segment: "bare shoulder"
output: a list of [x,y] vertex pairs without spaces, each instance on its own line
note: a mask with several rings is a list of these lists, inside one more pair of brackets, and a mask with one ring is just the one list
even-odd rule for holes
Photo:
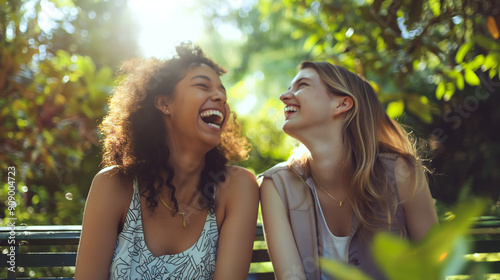
[[115,169],[117,167],[108,167],[103,169],[96,174],[94,178],[90,189],[89,196],[99,197],[99,200],[109,200],[110,204],[120,207],[126,204],[127,208],[132,196],[133,190],[133,179],[129,176],[124,175],[120,173]]
[[255,175],[252,172],[245,168],[238,166],[227,166],[226,171],[227,169],[227,178],[229,184],[233,185],[237,188],[257,189],[258,191],[258,187]]
[[114,166],[110,166],[112,167],[107,167],[99,171],[95,176],[93,180],[92,184],[101,187],[116,190],[123,190],[132,188],[133,181],[131,177],[125,175],[118,172]]
[[428,186],[424,170],[421,164],[415,160],[408,160],[401,156],[395,161],[395,178],[400,198],[403,204],[408,231],[412,240],[419,240],[423,238],[431,227],[438,221],[434,204],[431,193]]
[[250,171],[242,167],[236,166],[227,166],[225,174],[225,179],[224,183],[220,185],[221,187],[221,195],[226,198],[242,197],[246,197],[250,195],[257,196],[259,191],[257,181],[255,175]]

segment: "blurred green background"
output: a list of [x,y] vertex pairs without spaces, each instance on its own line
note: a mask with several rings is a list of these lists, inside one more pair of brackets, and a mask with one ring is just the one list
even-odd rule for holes
[[253,147],[250,158],[237,164],[247,167],[257,174],[286,159],[297,143],[282,132],[283,106],[277,97],[287,89],[299,63],[305,60],[325,60],[345,67],[367,78],[372,84],[390,116],[409,126],[415,135],[428,141],[421,146],[428,154],[428,166],[435,172],[430,178],[431,189],[440,216],[454,204],[468,197],[480,195],[490,199],[486,215],[500,215],[500,106],[500,39],[500,5],[499,1],[403,0],[332,0],[328,1],[226,0],[205,1],[113,0],[0,0],[0,219],[7,219],[7,167],[15,167],[18,192],[16,213],[17,225],[58,225],[81,224],[84,204],[92,178],[100,169],[100,136],[96,129],[106,112],[106,103],[117,77],[115,73],[122,62],[137,56],[169,56],[175,41],[189,39],[200,45],[206,53],[229,70],[222,79],[228,89],[229,102]]

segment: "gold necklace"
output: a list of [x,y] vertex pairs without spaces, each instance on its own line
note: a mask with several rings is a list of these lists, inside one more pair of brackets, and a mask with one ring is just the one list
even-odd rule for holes
[[329,193],[318,183],[317,184],[313,177],[313,181],[315,181],[316,184],[317,186],[331,198],[336,201],[339,202],[339,206],[341,207],[343,206],[343,202],[344,202],[346,198],[342,199],[344,200],[339,200],[334,197],[334,196]]
[[186,215],[192,210],[194,206],[198,201],[200,194],[200,192],[198,192],[198,194],[191,205],[189,209],[185,212],[176,211],[172,208],[167,205],[161,196],[160,195],[160,200],[165,207],[171,211],[173,217],[176,214],[180,214],[183,218],[183,222],[182,224],[185,229],[187,226],[186,219]]

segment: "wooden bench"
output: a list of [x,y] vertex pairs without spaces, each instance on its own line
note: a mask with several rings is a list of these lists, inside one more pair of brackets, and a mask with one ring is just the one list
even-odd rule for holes
[[[470,229],[467,238],[469,247],[467,254],[499,253],[499,259],[500,257],[500,218],[493,216],[483,216],[478,219],[473,228]],[[477,268],[481,267],[481,270],[487,273],[500,273],[500,260],[496,260],[494,261],[481,261],[467,262],[465,266],[462,269],[463,274],[467,274],[464,272],[479,271]]]
[[[75,265],[76,257],[76,245],[78,245],[81,231],[81,226],[29,226],[25,227],[16,227],[15,232],[15,237],[16,267],[70,267]],[[468,241],[471,245],[468,254],[483,253],[500,253],[500,219],[497,217],[482,217],[469,232]],[[500,261],[491,261],[489,262],[469,262],[463,271],[468,272],[474,266],[483,265],[489,273],[500,273]],[[252,264],[256,263],[269,262],[269,256],[266,249],[254,249],[252,257]],[[3,249],[8,248],[13,245],[8,243],[11,230],[9,227],[0,227],[0,245]],[[260,279],[274,279],[274,272],[260,272],[258,273],[250,273],[247,279],[257,280]],[[57,249],[57,252],[44,252],[38,248],[46,246],[71,247],[71,251]],[[0,255],[0,266],[5,272],[9,266],[9,256],[4,253]],[[264,241],[262,226],[258,224],[255,236],[255,241]],[[7,272],[7,279],[24,279],[15,277],[15,273]],[[51,276],[53,278],[38,278],[41,279],[73,279],[71,278],[59,278]]]
[[[37,226],[15,227],[15,245],[9,244],[9,238],[11,235],[11,228],[7,227],[0,227],[0,246],[2,246],[2,250],[7,249],[11,246],[15,246],[15,267],[22,267],[70,267],[75,266],[76,258],[76,249],[79,242],[81,231],[81,225],[71,225],[67,226]],[[16,278],[16,273],[8,271],[10,255],[4,253],[0,255],[0,267],[4,272],[7,271],[7,278],[0,279],[59,279],[74,279],[72,278],[57,277],[45,278]],[[270,260],[266,249],[254,249],[252,256],[252,263],[256,263],[269,262]],[[274,272],[260,272],[258,273],[249,273],[247,280],[263,280],[274,279]],[[264,241],[262,226],[258,225],[255,236],[255,241]],[[58,252],[43,252],[48,248],[57,246]],[[64,247],[73,249],[67,252]],[[26,252],[25,248],[30,251]]]

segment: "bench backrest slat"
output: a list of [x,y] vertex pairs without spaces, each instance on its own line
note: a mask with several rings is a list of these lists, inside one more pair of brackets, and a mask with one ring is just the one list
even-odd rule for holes
[[[40,253],[36,252],[38,253],[18,254],[16,256],[16,266],[23,267],[56,267],[71,266],[75,266],[76,258],[76,252],[46,252]],[[7,263],[8,259],[7,255],[2,254],[0,257],[0,262]]]

